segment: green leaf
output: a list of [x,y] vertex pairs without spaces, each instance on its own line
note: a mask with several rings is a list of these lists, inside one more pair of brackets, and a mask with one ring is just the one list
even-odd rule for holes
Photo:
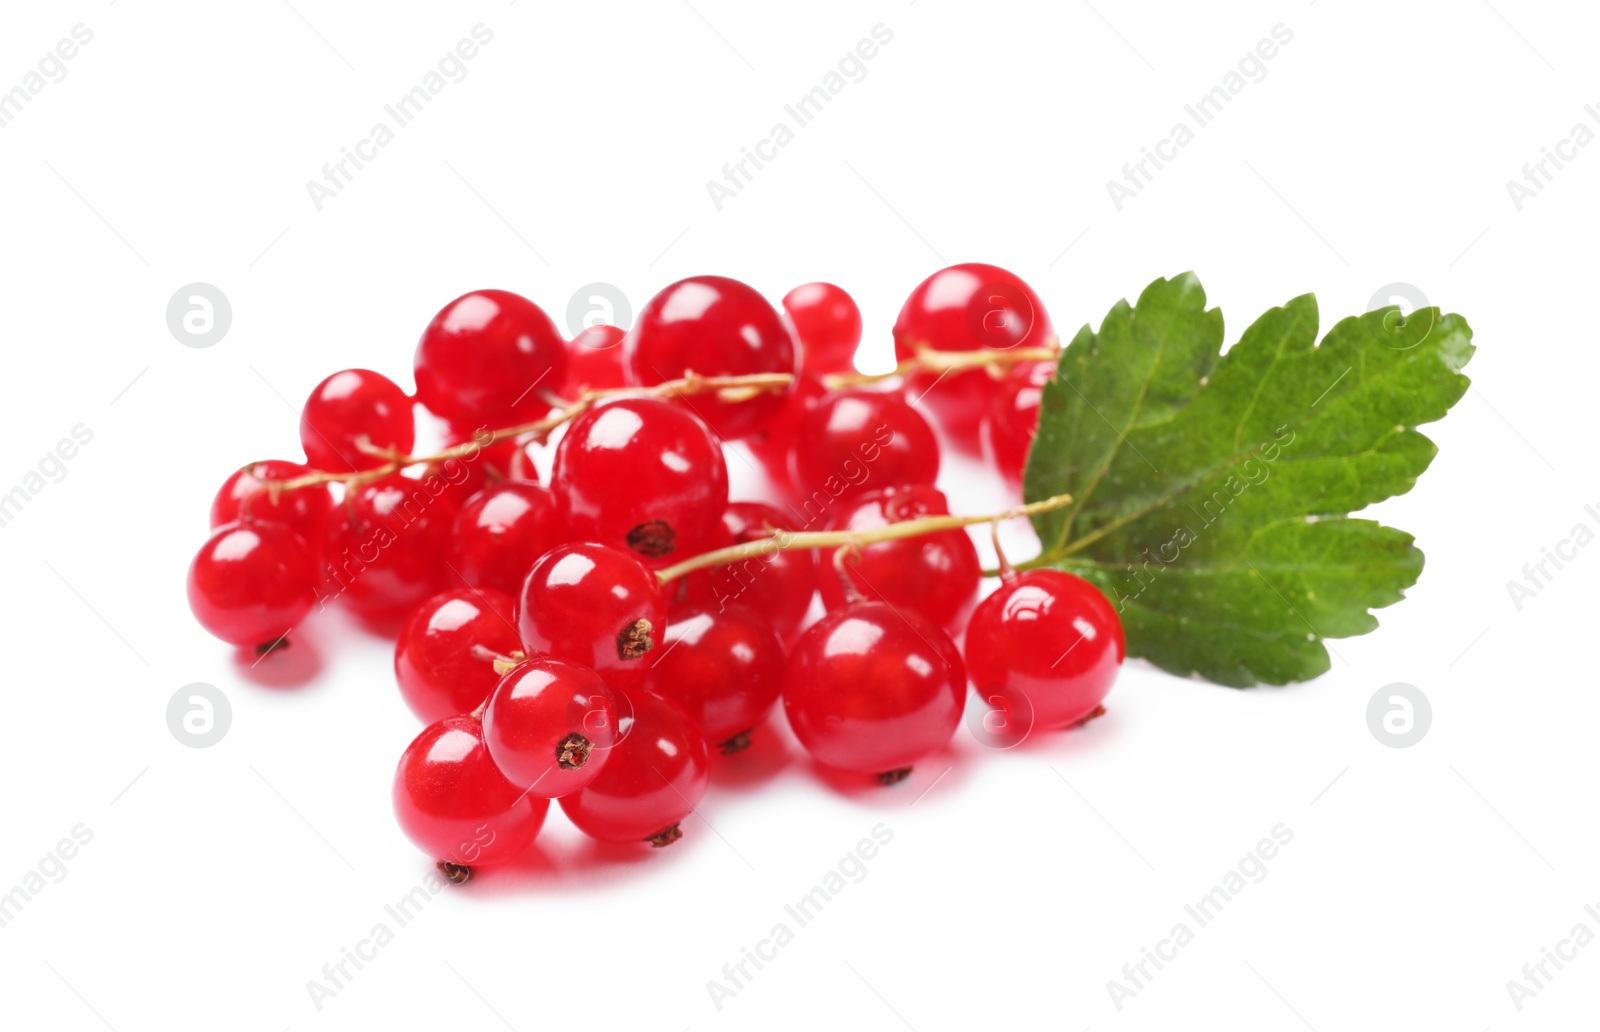
[[1069,492],[1072,505],[1033,517],[1044,551],[1033,563],[1075,572],[1099,586],[1119,609],[1132,653],[1166,670],[1234,686],[1307,680],[1327,670],[1330,661],[1322,640],[1368,633],[1378,625],[1370,610],[1396,603],[1420,575],[1424,559],[1408,534],[1347,514],[1409,490],[1437,450],[1415,427],[1442,418],[1470,385],[1461,371],[1474,351],[1465,319],[1429,308],[1402,317],[1394,307],[1339,321],[1317,345],[1318,311],[1310,294],[1263,314],[1224,355],[1222,314],[1207,307],[1199,280],[1187,274],[1149,285],[1134,306],[1119,301],[1095,333],[1085,326],[1067,346],[1041,400],[1039,429],[1025,470],[1024,495],[1029,502]]

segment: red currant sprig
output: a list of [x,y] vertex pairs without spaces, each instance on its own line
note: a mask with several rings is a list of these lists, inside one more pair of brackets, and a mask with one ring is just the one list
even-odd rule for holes
[[[986,701],[1043,726],[1073,725],[1095,716],[1125,653],[1115,610],[1085,582],[1053,570],[1010,571],[968,624],[966,659],[952,642],[978,592],[977,554],[962,528],[1045,511],[1071,502],[1065,495],[986,516],[954,516],[936,488],[940,436],[907,398],[937,384],[981,383],[973,397],[927,399],[945,437],[965,443],[974,400],[986,405],[985,438],[1013,481],[1036,425],[1038,392],[1053,371],[1057,345],[1038,299],[1016,277],[990,266],[956,266],[914,291],[896,326],[897,369],[869,376],[854,371],[861,312],[842,289],[816,282],[790,292],[780,314],[747,285],[713,276],[679,281],[650,302],[633,332],[598,326],[565,343],[536,304],[506,291],[475,291],[445,306],[425,332],[416,353],[417,399],[372,370],[343,370],[318,385],[301,419],[308,464],[262,461],[235,473],[213,501],[213,536],[190,569],[190,602],[206,629],[237,645],[275,648],[318,599],[343,596],[359,614],[387,620],[407,614],[394,655],[402,696],[429,725],[405,752],[395,776],[395,804],[402,828],[455,881],[520,854],[538,833],[552,797],[581,831],[603,841],[675,842],[709,782],[709,743],[738,753],[780,699],[799,741],[823,766],[896,780],[947,743],[961,719],[969,667]],[[729,502],[720,437],[741,437],[777,478],[803,491],[846,470],[849,498],[814,532],[769,505]],[[445,422],[445,449],[414,456],[413,399]],[[546,490],[531,462],[550,432],[567,423]],[[1041,667],[1038,636],[1074,641],[1060,661]],[[828,614],[801,631],[819,586]],[[816,550],[830,551],[836,569],[817,580]],[[870,465],[870,484],[847,475],[855,464]]]

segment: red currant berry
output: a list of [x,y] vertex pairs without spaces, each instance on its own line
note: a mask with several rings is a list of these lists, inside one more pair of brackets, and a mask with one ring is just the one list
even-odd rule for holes
[[281,460],[267,460],[250,464],[229,477],[217,494],[211,507],[210,524],[212,529],[231,522],[268,522],[281,523],[301,536],[313,549],[323,541],[333,501],[328,487],[322,484],[278,492],[274,499],[270,483],[292,480],[311,472],[306,465]]
[[309,545],[289,527],[274,522],[229,523],[217,528],[199,551],[189,569],[187,581],[188,601],[197,620],[211,634],[234,645],[272,647],[307,615],[316,600],[314,563]]
[[810,373],[855,372],[854,355],[862,335],[862,318],[856,303],[844,289],[825,282],[813,282],[794,288],[781,301],[802,349],[801,366]]
[[594,325],[586,328],[566,345],[566,378],[565,393],[567,397],[576,397],[585,389],[608,389],[626,386],[628,381],[623,343],[626,333],[617,327],[606,325]]
[[[430,474],[441,476],[461,489],[461,493],[468,496],[489,487],[508,482],[538,483],[540,478],[533,461],[533,454],[538,445],[532,440],[522,441],[512,438],[503,438],[486,445],[480,444],[473,453],[429,464],[427,468]],[[458,436],[452,431],[446,434],[446,446],[454,447],[474,440],[472,433]]]
[[631,707],[631,713],[620,718],[619,741],[610,751],[600,772],[588,786],[560,799],[561,808],[576,827],[593,838],[613,842],[649,841],[656,846],[666,846],[680,837],[679,823],[690,814],[705,792],[709,778],[709,756],[706,741],[687,714],[675,704],[644,690],[629,692],[624,708]]
[[454,520],[449,564],[469,585],[490,587],[515,595],[537,559],[568,538],[549,492],[534,484],[507,482],[481,490],[469,499]]
[[511,670],[493,691],[483,717],[484,739],[496,764],[512,783],[526,787],[530,794],[544,798],[559,798],[586,787],[601,771],[617,739],[619,718],[618,703],[611,689],[590,669],[557,660],[536,657]]
[[447,304],[430,322],[419,341],[414,361],[418,400],[431,412],[457,426],[498,428],[537,420],[550,409],[541,393],[559,391],[565,379],[565,344],[547,314],[530,300],[509,291],[489,289],[470,292]]
[[[792,640],[810,607],[816,587],[816,566],[813,551],[796,549],[780,551],[710,570],[710,596],[720,608],[738,605],[750,609],[766,620],[785,642]],[[722,521],[736,543],[745,543],[773,536],[773,531],[794,533],[799,530],[794,521],[774,507],[760,503],[736,502],[728,506]]]
[[344,472],[372,469],[389,461],[384,455],[372,453],[369,448],[408,454],[414,442],[415,426],[411,399],[391,380],[368,369],[349,369],[330,375],[316,387],[303,408],[300,423],[300,438],[310,466],[323,471]]
[[999,588],[985,599],[974,612],[966,634],[966,656],[978,694],[1008,712],[1031,715],[1033,727],[1054,728],[1070,726],[1094,716],[1117,676],[1126,652],[1121,621],[1109,600],[1092,584],[1071,574],[1047,568],[1005,575]]
[[441,593],[426,600],[408,618],[398,636],[394,660],[395,673],[403,698],[417,716],[428,723],[452,715],[471,713],[487,699],[502,676],[495,671],[495,658],[507,657],[523,648],[515,625],[515,599],[497,590],[465,588]]
[[546,655],[592,669],[609,684],[620,689],[637,683],[649,668],[645,655],[654,648],[666,626],[666,606],[658,578],[630,553],[599,544],[586,542],[560,546],[537,560],[521,588],[517,624],[528,655]]
[[781,692],[784,665],[784,647],[773,627],[750,610],[735,604],[722,609],[713,603],[691,602],[670,608],[666,634],[642,686],[680,705],[709,742],[718,744],[725,755],[749,746],[749,732],[762,722]]
[[928,424],[900,395],[854,388],[824,398],[802,421],[790,448],[793,483],[802,494],[823,490],[836,497],[870,490],[866,485],[932,484],[940,468],[940,454],[937,439]]
[[744,442],[751,453],[762,465],[775,484],[781,488],[792,486],[789,457],[796,434],[807,416],[829,393],[820,376],[801,372],[777,413],[763,429],[749,437]]
[[[663,595],[670,611],[677,604],[690,601],[702,601],[715,600],[716,595],[713,583],[713,569],[701,568],[663,584]],[[719,521],[695,551],[701,553],[719,550],[733,546],[735,542],[733,535],[724,524]],[[646,560],[646,565],[653,569],[661,569],[669,560]]]
[[451,716],[429,725],[411,742],[400,759],[393,786],[394,809],[402,830],[420,850],[439,861],[441,868],[452,881],[465,880],[471,868],[505,863],[524,851],[538,834],[548,808],[548,801],[531,795],[509,782],[490,758],[477,717]]
[[[955,635],[964,624],[976,599],[981,577],[981,565],[971,539],[963,529],[949,529],[907,538],[871,543],[857,553],[844,553],[838,576],[822,575],[819,581],[823,602],[830,611],[844,607],[853,597],[879,601],[920,613]],[[950,514],[944,493],[927,486],[914,486],[867,493],[838,513],[830,523],[830,529],[863,531],[926,516]]]
[[1012,485],[1020,485],[1029,450],[1038,427],[1040,401],[1043,387],[1054,375],[1057,366],[1050,362],[1023,363],[1014,368],[993,396],[989,414],[983,425],[983,439],[985,451],[991,462]]
[[[1006,270],[979,262],[944,268],[921,283],[906,300],[894,327],[896,361],[904,361],[920,350],[961,351],[988,349],[1000,352],[1019,347],[1044,347],[1056,338],[1042,301],[1024,281]],[[919,372],[907,378],[907,391],[927,404],[956,441],[975,450],[977,428],[996,385],[996,378],[986,369],[954,373]]]
[[[653,385],[683,377],[689,371],[706,376],[733,376],[766,373],[794,373],[796,365],[793,343],[780,315],[756,290],[741,282],[720,276],[699,276],[673,283],[648,301],[626,343],[630,375],[637,384]],[[783,394],[772,391],[738,402],[725,402],[706,394],[684,400],[723,438],[740,438],[758,432],[782,407]]]
[[363,614],[376,617],[393,615],[411,609],[454,580],[445,564],[461,489],[438,475],[416,479],[394,474],[352,488],[332,517],[326,559],[328,568],[323,590]]
[[597,406],[575,419],[556,448],[550,485],[563,521],[575,537],[627,548],[650,561],[699,552],[709,537],[727,503],[728,477],[722,452],[703,424],[688,412],[658,398],[628,396]]
[[862,601],[830,613],[803,634],[788,662],[783,692],[784,706],[792,729],[808,752],[827,767],[878,775],[886,782],[904,777],[911,765],[946,745],[960,722],[966,694],[966,680],[960,655],[947,634],[919,614],[881,603]]

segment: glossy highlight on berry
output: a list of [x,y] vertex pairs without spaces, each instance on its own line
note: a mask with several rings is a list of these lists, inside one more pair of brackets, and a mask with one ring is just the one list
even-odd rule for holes
[[[981,565],[970,537],[961,529],[947,529],[907,538],[879,542],[838,554],[834,570],[824,570],[818,580],[823,602],[832,611],[857,598],[884,602],[921,613],[955,635],[962,629],[976,600],[981,578]],[[928,485],[911,485],[866,493],[838,510],[830,523],[830,529],[865,532],[921,517],[950,514],[945,494]]]
[[666,604],[659,580],[635,556],[615,548],[591,542],[579,542],[555,548],[536,561],[521,590],[517,622],[527,655],[545,655],[592,669],[615,689],[636,684],[647,672],[646,656],[655,649],[666,626]]
[[[627,360],[632,381],[645,385],[661,384],[692,371],[705,377],[765,373],[793,373],[796,368],[795,347],[781,316],[760,293],[742,282],[721,276],[695,276],[667,286],[647,303],[627,339]],[[762,430],[782,406],[783,394],[773,393],[734,402],[709,397],[693,399],[693,408],[718,435],[735,440]]]
[[454,519],[449,554],[449,567],[470,585],[488,587],[510,594],[517,593],[536,560],[569,537],[549,492],[536,484],[509,482],[485,488],[470,498]]
[[[1005,269],[982,263],[964,263],[939,270],[916,287],[903,305],[893,329],[896,361],[905,361],[924,349],[945,352],[988,350],[1000,356],[1013,349],[1049,346],[1056,340],[1054,330],[1040,298],[1023,280]],[[978,428],[999,382],[992,367],[944,374],[921,370],[906,379],[906,391],[937,415],[952,440],[975,452],[978,446]]]
[[[445,866],[468,869],[505,863],[527,849],[541,828],[549,803],[512,784],[494,763],[485,744],[480,720],[471,716],[451,716],[431,724],[416,737],[401,756],[393,783],[393,805],[402,830],[420,850]],[[459,872],[446,870],[452,880],[465,880]]]
[[515,599],[494,589],[460,588],[434,595],[416,608],[402,626],[396,644],[394,667],[401,694],[414,713],[426,722],[449,716],[470,713],[485,702],[502,677],[495,669],[495,659],[518,653],[522,646],[515,624]]
[[947,744],[961,721],[966,693],[965,667],[953,641],[936,625],[919,615],[877,602],[858,602],[829,613],[802,635],[788,662],[782,696],[789,723],[806,750],[827,767],[877,775],[886,782],[900,779],[910,767]]
[[1034,726],[1043,729],[1067,727],[1093,717],[1115,681],[1127,651],[1121,622],[1111,602],[1095,587],[1079,577],[1058,570],[1040,569],[1006,573],[999,588],[975,609],[967,630],[966,653],[974,685],[983,697],[1001,699],[1001,708],[1030,715]]
[[785,657],[782,641],[769,623],[749,609],[736,605],[724,607],[705,602],[691,602],[671,607],[659,655],[655,657],[641,686],[680,705],[709,741],[728,754],[749,745],[748,734],[762,721],[780,695]]
[[599,775],[619,737],[619,704],[611,688],[588,668],[543,656],[525,661],[507,673],[491,695],[483,716],[484,739],[496,764],[509,780],[541,798],[558,798],[582,789]]
[[352,488],[332,515],[321,591],[326,603],[339,602],[362,614],[377,617],[396,615],[411,608],[447,585],[450,575],[445,562],[453,524],[460,505],[460,487],[437,475],[414,478],[393,474]]
[[645,560],[672,562],[674,557],[703,551],[728,500],[728,474],[722,451],[703,424],[688,412],[656,397],[625,397],[594,407],[574,420],[556,448],[551,487],[562,521],[575,537],[628,549]]
[[794,288],[783,299],[782,303],[802,352],[801,366],[808,372],[816,374],[854,372],[854,355],[861,338],[863,326],[861,314],[853,298],[840,287],[824,282],[813,282]]
[[199,551],[189,569],[187,587],[190,609],[204,628],[218,638],[239,646],[272,647],[308,614],[316,600],[313,562],[308,544],[286,526],[273,523],[231,523],[217,529]]
[[835,392],[819,402],[798,425],[791,447],[792,482],[802,495],[823,489],[836,498],[897,485],[934,483],[940,467],[940,449],[932,428],[899,394],[862,389]]
[[391,454],[408,454],[414,443],[415,427],[411,400],[397,385],[379,373],[364,369],[348,369],[330,375],[315,388],[303,408],[300,423],[300,439],[311,468],[333,471],[362,471],[383,465]]
[[509,291],[485,288],[460,296],[440,310],[426,327],[415,351],[414,366],[418,400],[432,413],[458,427],[507,427],[540,418],[550,407],[540,390],[556,392],[564,385],[566,358],[563,340],[549,316],[531,300]]
[[636,689],[628,692],[626,706],[631,711],[620,720],[619,740],[607,756],[604,767],[589,785],[559,800],[561,808],[574,825],[593,838],[610,842],[647,842],[660,848],[681,838],[680,822],[691,814],[709,785],[709,748],[701,733],[681,707],[648,691]]

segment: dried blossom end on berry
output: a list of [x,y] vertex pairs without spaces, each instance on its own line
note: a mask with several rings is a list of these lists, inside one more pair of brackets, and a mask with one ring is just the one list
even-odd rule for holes
[[652,633],[653,629],[651,622],[645,619],[639,619],[624,629],[618,637],[617,646],[619,658],[627,660],[640,658],[652,649],[655,644]]
[[682,838],[682,832],[680,827],[677,823],[650,836],[646,839],[652,847],[661,848],[669,845]]
[[558,744],[556,752],[558,767],[563,770],[571,770],[583,767],[588,760],[593,748],[593,743],[583,736],[574,732],[569,734]]

